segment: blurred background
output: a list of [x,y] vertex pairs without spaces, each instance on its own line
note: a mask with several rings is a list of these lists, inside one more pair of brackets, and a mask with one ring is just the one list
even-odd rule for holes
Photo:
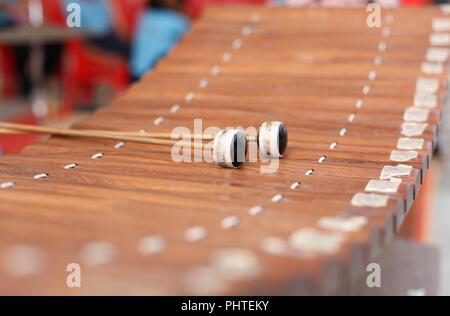
[[[189,29],[191,22],[200,16],[207,5],[230,4],[259,4],[293,6],[367,6],[368,0],[0,0],[0,120],[25,123],[67,126],[79,118],[100,107],[108,104],[111,99],[125,91],[130,84],[152,69],[160,58],[164,57]],[[17,152],[35,139],[31,136],[0,135],[0,153]],[[429,4],[431,0],[379,0],[380,5],[388,7]],[[73,22],[73,3],[80,7],[80,27]]]
[[[125,91],[130,84],[152,69],[160,58],[164,57],[189,29],[191,22],[200,16],[207,5],[228,4],[260,4],[291,6],[366,6],[369,1],[359,0],[136,0],[0,0],[0,121],[67,127],[100,107],[107,105],[111,99]],[[400,234],[402,237],[421,242],[429,242],[438,246],[442,254],[441,289],[443,294],[450,295],[450,201],[450,131],[448,124],[444,124],[438,151],[425,184],[417,201]],[[40,139],[33,136],[0,135],[0,153],[18,153],[27,145]],[[447,3],[447,0],[381,0],[376,2],[387,7],[428,5],[434,3]],[[81,28],[68,28],[68,16],[73,12],[68,5],[76,3],[81,9]],[[447,114],[446,123],[450,122]]]

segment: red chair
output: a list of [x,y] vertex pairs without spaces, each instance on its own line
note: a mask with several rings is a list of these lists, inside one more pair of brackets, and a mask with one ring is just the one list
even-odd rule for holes
[[16,95],[17,91],[17,73],[15,67],[15,59],[13,51],[9,48],[0,46],[0,65],[1,87],[1,93],[4,98],[10,98]]
[[90,102],[92,98],[92,88],[96,85],[101,84],[105,84],[111,87],[116,94],[125,90],[129,83],[130,79],[127,61],[121,58],[111,57],[100,54],[90,53],[83,43],[78,40],[71,40],[66,45],[66,52],[64,70],[64,99],[63,112],[72,111],[80,100],[86,103]]
[[63,0],[45,0],[43,7],[44,14],[44,18],[46,23],[55,25],[64,26],[66,25],[66,19],[64,15]]

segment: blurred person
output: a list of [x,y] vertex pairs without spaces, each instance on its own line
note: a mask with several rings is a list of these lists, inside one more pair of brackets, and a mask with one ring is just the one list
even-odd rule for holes
[[13,22],[12,20],[6,11],[1,9],[2,5],[1,3],[0,5],[0,28],[9,26],[13,24]]
[[10,26],[14,24],[15,22],[15,16],[20,9],[23,9],[24,3],[25,5],[25,0],[1,0],[0,5],[0,27]]
[[190,28],[190,20],[182,13],[186,3],[182,0],[151,0],[148,5],[148,9],[141,15],[133,42],[130,64],[132,74],[134,79],[137,80],[154,67],[158,60],[165,56]]
[[97,34],[86,41],[90,49],[97,50],[103,53],[109,54],[122,57],[128,59],[130,54],[130,39],[129,37],[130,31],[123,15],[120,10],[117,0],[64,0],[65,4],[74,3],[79,4],[81,9],[81,28]]

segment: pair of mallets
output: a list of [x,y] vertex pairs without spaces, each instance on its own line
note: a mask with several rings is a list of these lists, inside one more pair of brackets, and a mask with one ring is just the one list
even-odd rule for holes
[[[281,122],[264,122],[261,126],[257,137],[246,136],[242,131],[235,129],[228,129],[222,130],[214,136],[212,135],[192,135],[185,137],[187,135],[177,135],[166,133],[149,133],[123,132],[99,130],[79,130],[55,128],[11,123],[0,122],[0,133],[5,134],[42,134],[73,137],[79,137],[104,139],[169,146],[180,144],[177,140],[188,138],[193,139],[210,140],[214,139],[213,148],[213,157],[215,162],[219,165],[226,168],[240,168],[244,164],[247,154],[249,141],[257,142],[261,154],[265,157],[278,159],[283,157],[287,149],[288,137],[286,126]],[[195,141],[191,146],[196,147]]]

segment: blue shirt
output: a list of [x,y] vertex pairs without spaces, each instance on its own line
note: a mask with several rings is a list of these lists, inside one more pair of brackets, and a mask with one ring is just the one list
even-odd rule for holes
[[6,13],[2,11],[0,11],[0,26],[6,25],[9,21],[8,17]]
[[106,0],[65,0],[65,5],[64,10],[66,15],[71,12],[66,12],[67,6],[71,3],[75,3],[80,5],[81,12],[81,28],[94,32],[99,33],[109,33],[112,29],[112,24],[111,17],[108,5]]
[[164,57],[189,29],[190,25],[190,21],[184,16],[174,11],[163,9],[157,9],[153,8],[142,14],[137,28],[132,47],[131,59],[130,64],[133,77],[140,78],[148,71],[153,68],[160,58]]

